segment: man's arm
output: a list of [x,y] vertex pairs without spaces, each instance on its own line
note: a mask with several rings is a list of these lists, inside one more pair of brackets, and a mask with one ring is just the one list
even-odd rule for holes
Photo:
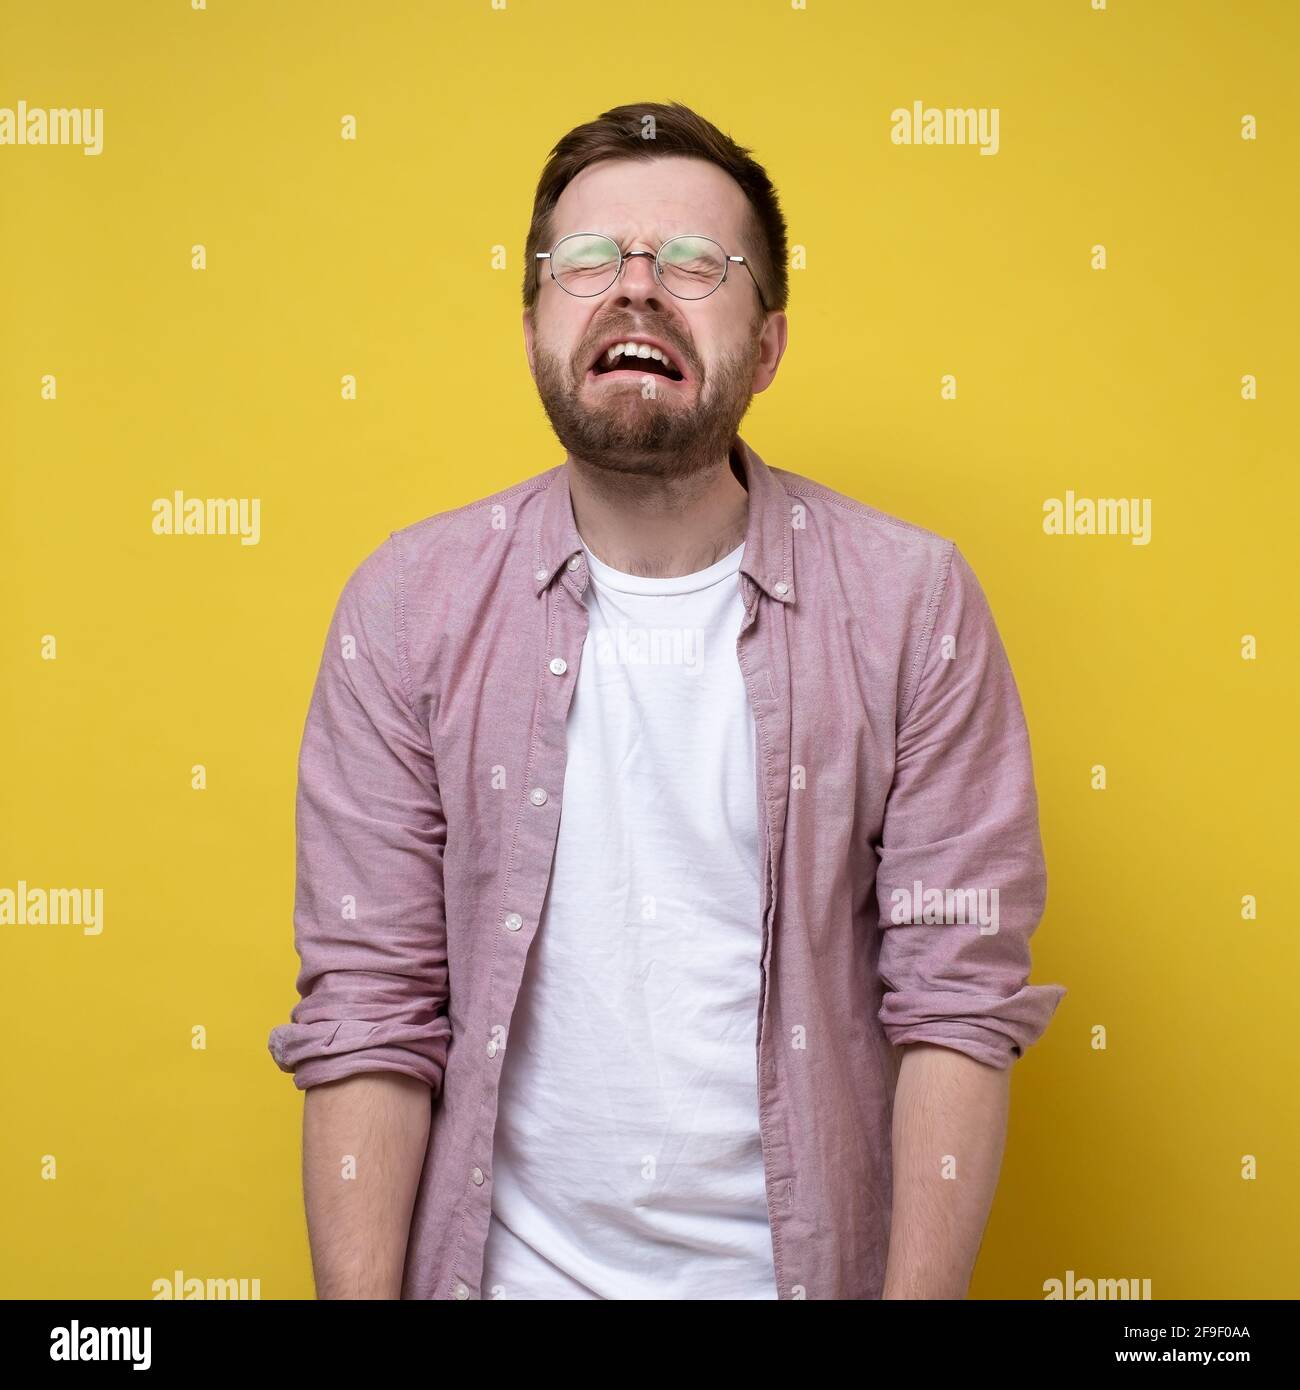
[[895,1097],[892,1134],[894,1178],[891,1235],[883,1298],[888,1299],[962,1299],[966,1296],[1000,1172],[1008,1116],[1010,1070],[994,1068],[946,1047],[913,1043],[905,1048]]
[[1029,940],[1042,915],[1047,888],[1028,735],[1012,672],[983,593],[965,558],[952,547],[928,609],[929,619],[913,657],[914,679],[901,711],[893,779],[878,853],[880,1019],[889,1042],[904,1049],[895,1096],[892,1132],[894,1197],[885,1297],[964,1297],[996,1187],[1006,1133],[1010,1067],[1045,1029],[1065,989],[1031,985]]
[[394,1072],[356,1075],[309,1089],[304,1102],[303,1183],[317,1297],[321,1299],[399,1299],[412,1209],[426,1151],[430,1121],[430,1090],[424,1082]]
[[410,1221],[430,1132],[433,1105],[441,1095],[451,1036],[443,864],[447,832],[428,729],[413,706],[399,616],[400,557],[395,536],[358,567],[344,588],[331,625],[305,726],[299,761],[296,828],[298,856],[294,943],[302,960],[292,1021],[272,1030],[268,1044],[276,1062],[304,1092],[303,1178],[318,1297],[401,1297]]

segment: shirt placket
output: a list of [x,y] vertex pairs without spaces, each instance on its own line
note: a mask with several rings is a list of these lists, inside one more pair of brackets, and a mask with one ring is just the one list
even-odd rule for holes
[[533,730],[519,788],[509,856],[504,874],[488,992],[489,1012],[486,1034],[474,1042],[483,1049],[484,1081],[458,1241],[450,1281],[450,1296],[459,1300],[481,1295],[481,1259],[491,1219],[491,1163],[501,1072],[508,1041],[509,1024],[519,992],[529,946],[538,929],[554,862],[567,761],[567,717],[575,690],[589,619],[583,596],[588,574],[580,553],[568,557],[557,580],[543,591],[547,639],[538,664]]
[[788,1297],[781,1224],[792,1200],[791,1155],[784,1139],[785,1129],[777,1112],[781,1106],[775,1041],[766,1027],[770,991],[768,987],[778,913],[779,858],[783,841],[790,764],[788,665],[776,660],[779,648],[774,635],[783,631],[784,614],[776,603],[771,606],[769,631],[761,631],[756,624],[761,596],[757,585],[742,573],[741,584],[745,613],[737,639],[737,658],[754,716],[756,731],[756,792],[763,845],[760,964],[761,980],[757,1023],[756,1056],[760,1136],[778,1297]]

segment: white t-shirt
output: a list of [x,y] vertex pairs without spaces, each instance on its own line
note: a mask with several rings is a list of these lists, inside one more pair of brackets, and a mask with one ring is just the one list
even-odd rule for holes
[[743,611],[738,578],[743,545],[707,569],[679,578],[646,578],[621,574],[587,551],[589,625],[567,723],[568,759],[552,879],[506,1041],[493,1160],[493,1198],[482,1285],[484,1299],[776,1299],[758,1115],[756,1035],[760,982],[761,900],[754,721],[735,652]]

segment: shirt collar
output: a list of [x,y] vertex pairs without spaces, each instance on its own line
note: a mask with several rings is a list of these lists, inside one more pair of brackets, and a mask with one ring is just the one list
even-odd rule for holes
[[[791,515],[788,495],[766,464],[738,434],[731,445],[749,494],[747,530],[741,569],[764,593],[779,603],[791,604],[795,597],[791,542]],[[582,541],[574,520],[570,488],[572,461],[567,458],[555,471],[546,491],[537,537],[533,581],[535,593],[541,594],[560,572],[585,570]],[[576,592],[580,592],[586,577],[574,574]]]

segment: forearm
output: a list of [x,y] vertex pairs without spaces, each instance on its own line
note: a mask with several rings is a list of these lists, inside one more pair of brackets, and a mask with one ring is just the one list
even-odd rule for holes
[[307,1089],[304,1107],[303,1182],[314,1274],[318,1299],[398,1299],[400,1294],[413,1205],[427,1147],[431,1108],[429,1086],[416,1078],[392,1072],[364,1073]]
[[1010,1088],[1010,1069],[998,1070],[950,1048],[925,1043],[905,1046],[895,1098],[892,1133],[893,1155],[893,1196],[891,1234],[883,1297],[887,1299],[958,1299],[965,1298],[998,1180],[1005,1140]]

